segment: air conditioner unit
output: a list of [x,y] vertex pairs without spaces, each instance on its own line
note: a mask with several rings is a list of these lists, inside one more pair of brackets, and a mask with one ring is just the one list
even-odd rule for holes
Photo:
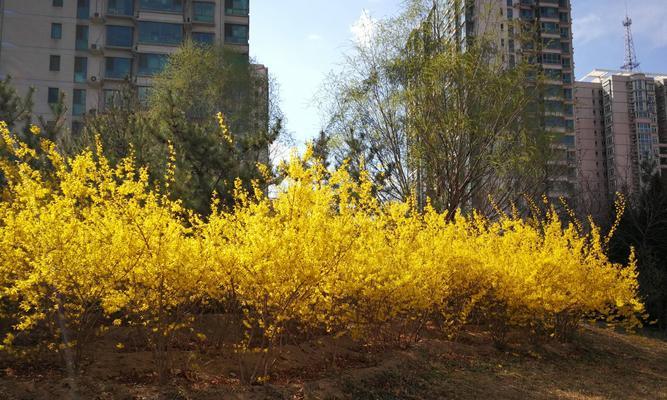
[[95,43],[94,43],[90,45],[90,52],[93,54],[102,54],[103,52],[103,50],[101,46]]
[[98,22],[103,23],[104,21],[104,19],[100,12],[94,12],[92,17],[91,20],[93,22]]
[[102,79],[99,77],[94,75],[89,77],[89,84],[92,85],[97,86],[102,84]]

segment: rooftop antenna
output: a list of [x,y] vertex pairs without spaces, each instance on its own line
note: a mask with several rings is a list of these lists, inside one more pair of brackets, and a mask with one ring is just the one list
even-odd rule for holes
[[621,68],[623,71],[632,72],[638,69],[640,64],[637,59],[634,43],[632,31],[632,20],[629,16],[628,9],[628,4],[627,0],[625,1],[626,8],[626,16],[623,22],[623,26],[625,27],[625,64]]

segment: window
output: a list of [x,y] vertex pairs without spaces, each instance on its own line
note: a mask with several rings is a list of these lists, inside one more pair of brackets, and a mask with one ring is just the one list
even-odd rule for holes
[[568,42],[561,42],[560,47],[563,54],[570,54],[570,43]]
[[225,15],[242,16],[248,16],[249,12],[249,0],[225,0]]
[[563,88],[564,94],[565,99],[571,100],[573,97],[572,89],[566,88],[564,90]]
[[103,93],[104,97],[104,107],[107,108],[117,107],[121,105],[121,93],[119,90],[111,89],[105,89]]
[[179,13],[183,11],[183,0],[140,0],[140,7],[141,9],[157,11],[173,12],[177,12]]
[[247,25],[229,24],[225,24],[225,41],[226,43],[247,45],[248,41],[249,30]]
[[563,118],[561,117],[556,117],[552,116],[550,117],[546,117],[545,120],[545,126],[548,127],[560,128],[564,127],[565,122]]
[[85,113],[86,103],[86,90],[82,89],[73,89],[72,115],[76,116],[80,116]]
[[559,16],[558,10],[557,8],[549,7],[540,7],[540,15],[541,17],[550,18],[558,18]]
[[570,32],[568,28],[566,27],[562,27],[564,28],[560,28],[560,32],[561,38],[569,39],[569,33]]
[[210,45],[214,43],[215,39],[215,37],[213,33],[200,32],[192,32],[192,41],[198,44],[206,45]]
[[113,79],[125,79],[131,77],[131,69],[132,61],[130,58],[110,57],[105,58],[105,77]]
[[76,25],[76,39],[75,46],[76,50],[88,50],[88,26],[82,25]]
[[52,2],[52,6],[55,7],[62,7],[63,5],[63,0],[53,0]]
[[54,39],[61,39],[62,37],[62,24],[60,23],[52,23],[51,26],[51,38]]
[[559,101],[548,100],[546,101],[545,102],[545,111],[549,112],[553,112],[560,113],[563,111],[563,103]]
[[139,75],[150,76],[157,74],[161,72],[165,66],[168,60],[168,55],[164,54],[139,54],[138,59],[138,68],[137,72]]
[[87,79],[87,57],[75,57],[74,66],[74,82],[79,83],[85,83]]
[[51,55],[50,57],[49,66],[49,70],[52,71],[60,71],[60,59],[61,59],[59,55]]
[[561,58],[560,54],[554,53],[546,53],[542,54],[542,63],[549,64],[561,64]]
[[134,16],[134,0],[108,0],[108,4],[107,9],[108,13],[113,15],[128,16]]
[[574,108],[572,104],[565,104],[564,107],[564,112],[566,116],[573,116],[574,114]]
[[60,93],[59,88],[49,87],[48,90],[48,104],[55,104],[59,102],[60,98]]
[[199,1],[195,1],[193,4],[193,20],[199,22],[214,23],[215,9],[215,3],[203,2]]
[[557,69],[544,69],[544,74],[546,79],[551,80],[555,80],[560,81],[562,78],[562,71]]
[[553,22],[542,22],[541,25],[542,31],[545,33],[551,34],[555,34],[559,33],[560,24]]
[[178,24],[167,23],[149,22],[143,21],[139,23],[139,42],[151,44],[160,44],[177,45],[181,43],[183,38],[183,32],[182,25]]
[[76,135],[80,134],[83,128],[83,125],[81,121],[72,121],[71,128],[71,133]]
[[127,48],[132,47],[133,43],[133,31],[134,31],[132,27],[107,25],[106,28],[106,45],[116,47],[123,47]]
[[561,138],[561,143],[569,147],[574,147],[575,143],[575,137],[570,135],[566,135]]
[[137,88],[137,92],[138,98],[140,103],[144,106],[148,105],[149,99],[150,99],[150,95],[151,87],[141,86]]
[[89,19],[90,15],[90,0],[77,0],[77,18],[82,19]]

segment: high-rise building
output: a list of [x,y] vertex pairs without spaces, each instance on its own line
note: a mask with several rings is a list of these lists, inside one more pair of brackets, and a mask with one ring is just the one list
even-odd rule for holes
[[485,35],[494,40],[502,58],[509,68],[513,67],[521,60],[539,65],[544,77],[544,92],[541,107],[543,128],[560,139],[552,145],[555,155],[550,165],[549,184],[548,192],[550,197],[571,197],[576,179],[574,121],[574,73],[571,10],[570,0],[447,0],[447,33],[464,50],[469,41],[480,35]]
[[151,77],[161,70],[169,54],[173,53],[184,40],[205,43],[219,42],[236,48],[240,53],[248,54],[249,19],[249,0],[33,0],[0,0],[0,77],[10,76],[19,93],[26,93],[30,87],[34,88],[34,113],[48,121],[53,115],[51,107],[63,92],[74,131],[79,124],[83,115],[92,110],[103,109],[105,104],[113,99],[123,85],[129,83],[134,84],[140,96],[144,96],[151,84]]
[[576,83],[575,94],[578,177],[579,193],[589,207],[604,209],[616,191],[629,195],[637,194],[645,186],[652,175],[659,174],[667,178],[667,118],[665,85],[667,81],[667,74],[653,74],[623,71],[595,70]]

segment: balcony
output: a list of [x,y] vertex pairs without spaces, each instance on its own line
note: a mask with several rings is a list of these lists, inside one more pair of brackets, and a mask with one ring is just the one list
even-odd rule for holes
[[249,9],[247,8],[226,8],[225,11],[225,15],[227,16],[248,17],[249,15]]

